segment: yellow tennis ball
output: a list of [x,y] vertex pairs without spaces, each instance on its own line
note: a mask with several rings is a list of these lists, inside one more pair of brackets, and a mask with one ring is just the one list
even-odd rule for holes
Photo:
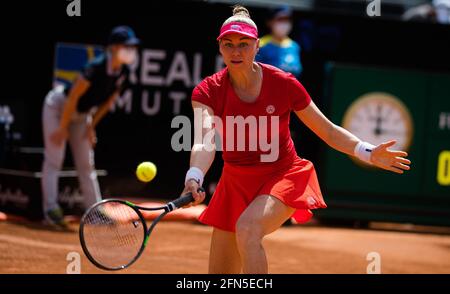
[[143,162],[137,166],[136,175],[139,180],[143,182],[150,182],[156,176],[157,170],[156,165],[151,162]]

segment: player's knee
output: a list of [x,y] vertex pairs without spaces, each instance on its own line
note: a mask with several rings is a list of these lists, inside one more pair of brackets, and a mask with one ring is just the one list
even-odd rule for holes
[[88,162],[82,162],[84,163],[80,163],[76,164],[76,168],[80,176],[85,176],[92,177],[90,178],[96,177],[96,173],[94,165]]
[[239,246],[250,246],[259,244],[263,238],[262,229],[259,223],[255,220],[247,218],[240,218],[236,224],[236,238]]
[[65,160],[61,157],[57,156],[45,156],[43,164],[45,170],[54,170],[58,171],[62,169],[63,161]]

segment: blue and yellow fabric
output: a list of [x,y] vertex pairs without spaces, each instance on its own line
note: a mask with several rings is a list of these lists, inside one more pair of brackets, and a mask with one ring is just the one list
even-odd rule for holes
[[53,82],[54,86],[62,84],[68,88],[70,87],[77,77],[80,72],[87,63],[100,55],[104,52],[104,48],[102,46],[98,46],[81,44],[75,44],[57,43],[55,55],[54,75]]
[[289,38],[287,38],[281,42],[281,44],[274,41],[271,35],[266,35],[260,39],[260,48],[258,53],[256,57],[256,60],[263,63],[269,64],[291,73],[297,77],[299,77],[302,71],[302,66],[300,58],[300,46],[296,42]]

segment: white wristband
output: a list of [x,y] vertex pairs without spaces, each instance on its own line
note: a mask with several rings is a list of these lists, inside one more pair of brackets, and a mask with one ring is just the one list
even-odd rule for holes
[[354,151],[354,155],[358,158],[363,161],[371,164],[371,157],[372,151],[376,146],[373,145],[367,142],[360,141],[355,147]]
[[203,173],[199,168],[195,167],[191,167],[186,174],[185,180],[185,184],[190,180],[192,179],[196,181],[200,186],[202,186],[204,178],[204,174]]

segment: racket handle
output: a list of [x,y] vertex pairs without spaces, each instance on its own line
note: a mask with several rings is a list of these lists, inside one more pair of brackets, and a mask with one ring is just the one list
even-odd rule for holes
[[[169,203],[168,202],[169,211],[171,211],[186,205],[194,201],[194,199],[191,192],[189,192],[182,196]],[[201,187],[196,191],[200,192],[204,192],[205,190]]]

